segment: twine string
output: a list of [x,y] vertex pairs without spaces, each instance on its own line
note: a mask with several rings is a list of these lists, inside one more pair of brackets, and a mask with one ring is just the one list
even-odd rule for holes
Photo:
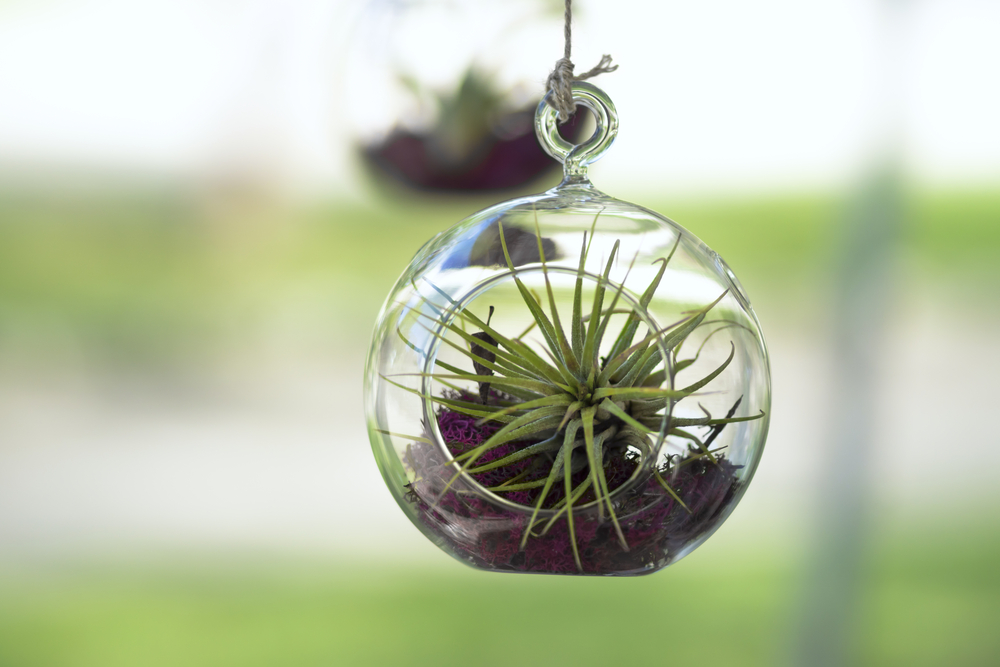
[[574,65],[571,59],[572,31],[572,0],[565,0],[564,25],[564,56],[557,61],[546,82],[546,88],[550,93],[549,104],[558,111],[558,118],[560,123],[566,123],[575,111],[575,106],[572,93],[572,85],[574,81],[580,81],[617,70],[618,64],[612,65],[612,57],[607,54],[603,55],[599,63],[589,71],[579,75],[574,75]]

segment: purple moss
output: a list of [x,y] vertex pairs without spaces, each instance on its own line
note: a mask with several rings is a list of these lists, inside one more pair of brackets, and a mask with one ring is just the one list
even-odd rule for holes
[[[574,530],[584,574],[636,574],[659,568],[685,546],[715,526],[738,488],[737,467],[722,457],[714,463],[700,457],[660,470],[670,486],[687,505],[686,510],[653,478],[641,482],[616,500],[616,513],[629,549],[624,551],[609,520],[599,521],[593,509],[574,512]],[[408,487],[407,498],[415,505],[424,524],[450,544],[455,551],[478,566],[498,570],[578,574],[565,515],[554,523],[546,534],[538,535],[542,527],[537,526],[522,551],[520,545],[529,516],[525,513],[506,509],[481,497],[444,488],[453,473],[444,467],[440,451],[430,444],[416,443],[411,448],[411,465],[424,475]],[[495,421],[478,426],[476,418],[443,408],[437,415],[438,426],[453,457],[482,444],[501,427]],[[521,474],[520,481],[543,479],[548,473],[547,465],[532,471],[530,459],[471,475],[482,485],[490,488]],[[611,450],[604,469],[611,491],[632,477],[638,463],[624,450]],[[476,463],[481,465],[508,456],[533,442],[511,442],[485,453]],[[537,501],[539,489],[499,493],[509,501],[531,508]],[[554,486],[544,506],[551,506],[565,495],[562,483]],[[586,469],[574,474],[574,486],[587,478]],[[593,501],[593,494],[589,491],[578,503]]]

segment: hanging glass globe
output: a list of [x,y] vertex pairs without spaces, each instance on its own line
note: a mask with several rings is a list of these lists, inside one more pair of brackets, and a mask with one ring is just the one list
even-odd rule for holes
[[609,148],[617,133],[618,117],[610,99],[594,85],[580,82],[573,87],[575,101],[594,113],[598,129],[587,142],[574,146],[558,135],[555,110],[543,100],[536,111],[536,134],[546,151],[564,164],[564,182],[547,192],[504,202],[474,214],[431,240],[415,256],[390,293],[378,319],[366,367],[366,417],[374,454],[388,487],[409,519],[440,548],[467,564],[484,570],[597,575],[649,574],[679,560],[707,539],[732,512],[751,480],[764,448],[770,410],[769,362],[759,324],[741,284],[722,259],[684,228],[657,213],[606,195],[588,181],[586,168]]
[[[562,7],[545,0],[507,0],[499,4],[473,0],[371,0],[365,4],[350,41],[345,76],[345,108],[361,162],[378,181],[388,180],[416,190],[435,192],[482,192],[520,188],[551,174],[555,166],[539,146],[532,131],[537,96],[537,61],[547,56],[542,37],[563,19]],[[561,127],[566,137],[582,139],[583,126],[574,121]]]

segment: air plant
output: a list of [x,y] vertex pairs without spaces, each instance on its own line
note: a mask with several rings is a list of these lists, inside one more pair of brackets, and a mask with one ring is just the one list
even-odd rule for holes
[[[532,130],[536,103],[518,109],[509,108],[510,94],[498,87],[494,77],[473,67],[467,70],[455,89],[443,93],[423,89],[419,82],[404,77],[399,81],[416,96],[433,99],[438,116],[432,127],[416,131],[397,126],[381,143],[362,147],[362,154],[372,166],[406,186],[428,191],[483,192],[521,187],[557,167],[540,147]],[[572,140],[582,139],[583,125],[575,115],[563,131]]]
[[[538,223],[535,236],[546,292],[538,297],[520,278],[526,268],[512,261],[503,224],[499,222],[499,240],[504,260],[541,342],[536,348],[523,340],[528,332],[512,337],[491,326],[494,307],[485,321],[453,300],[451,312],[437,312],[446,334],[423,328],[469,360],[472,371],[438,360],[436,372],[421,375],[447,388],[432,396],[385,379],[440,406],[437,418],[451,457],[437,464],[447,472],[439,503],[460,476],[470,476],[494,494],[525,507],[529,518],[520,522],[519,550],[530,548],[530,540],[547,535],[563,517],[576,569],[583,572],[574,508],[596,507],[599,523],[609,522],[621,551],[630,550],[630,537],[641,528],[623,527],[618,514],[634,508],[613,493],[651,459],[652,484],[674,501],[668,505],[692,516],[715,515],[727,494],[731,496],[737,468],[711,445],[728,424],[762,418],[763,414],[736,416],[742,397],[720,418],[702,408],[702,417],[677,417],[673,407],[694,396],[727,369],[736,354],[733,344],[726,360],[692,384],[677,389],[676,375],[696,362],[708,338],[739,323],[705,319],[727,292],[700,308],[687,311],[677,321],[655,330],[636,308],[627,306],[622,298],[624,287],[609,280],[621,244],[616,240],[600,277],[584,273],[597,219],[588,234],[584,232],[568,327],[559,311]],[[643,311],[651,303],[680,241],[680,237],[637,302]],[[669,456],[656,466],[660,432],[688,442],[686,454]],[[711,501],[690,507],[696,475],[704,476],[714,469]],[[642,531],[653,521],[678,532],[693,531],[689,522],[663,514],[643,518]],[[690,358],[680,356],[685,342],[699,328],[719,323]],[[589,304],[584,303],[584,277],[597,281]],[[414,495],[426,514],[437,509]],[[457,320],[464,320],[480,331],[469,333]],[[478,393],[462,388],[461,384],[477,387]],[[708,430],[700,437],[694,432],[700,427]]]

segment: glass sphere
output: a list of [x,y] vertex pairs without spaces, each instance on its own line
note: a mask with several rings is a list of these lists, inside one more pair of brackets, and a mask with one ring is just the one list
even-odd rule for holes
[[[345,106],[361,162],[374,177],[419,190],[437,192],[480,192],[518,188],[550,174],[556,166],[541,150],[531,129],[537,101],[537,62],[550,59],[544,37],[562,34],[563,5],[545,0],[508,0],[500,4],[475,0],[369,0],[354,27],[345,69]],[[572,122],[563,128],[567,137],[582,139],[583,126]]]
[[366,368],[366,417],[374,454],[388,487],[409,519],[440,548],[469,565],[486,570],[599,575],[635,575],[657,571],[690,553],[718,528],[742,497],[761,458],[770,416],[769,362],[759,324],[742,286],[722,259],[684,228],[659,214],[601,193],[586,178],[586,167],[611,146],[617,127],[616,110],[604,93],[590,84],[576,83],[573,98],[594,113],[598,130],[584,145],[571,145],[557,134],[554,110],[543,100],[536,114],[536,131],[545,150],[564,162],[565,181],[548,192],[503,202],[470,216],[423,246],[394,286],[378,319]]

